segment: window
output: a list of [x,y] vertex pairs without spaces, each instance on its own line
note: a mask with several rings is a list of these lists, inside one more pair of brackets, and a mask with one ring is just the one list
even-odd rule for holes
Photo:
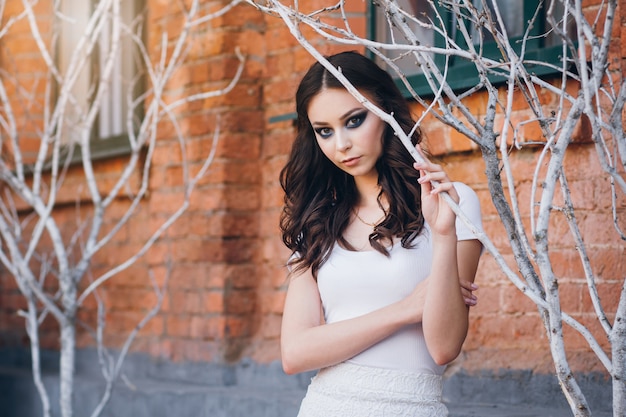
[[[402,43],[403,36],[398,28],[389,26],[384,14],[383,8],[377,7],[373,7],[375,14],[372,16],[375,22],[375,39],[385,43],[390,43],[395,40],[398,43]],[[431,7],[427,1],[403,0],[398,0],[398,6],[416,17],[416,19],[425,23],[434,15]],[[393,59],[404,74],[411,75],[419,74],[422,71],[412,58],[407,56],[402,57],[400,51],[387,51],[386,56]],[[410,27],[423,44],[431,46],[435,44],[434,32],[421,26],[416,22],[408,21]],[[382,64],[381,59],[378,64]]]
[[[460,21],[449,8],[436,1],[436,14],[429,0],[398,0],[398,5],[413,16],[419,22],[407,21],[422,44],[437,47],[445,47],[443,37],[418,23],[439,22],[436,18],[437,12],[441,17],[441,21],[450,37],[462,48],[466,44],[458,25],[463,23],[470,34],[472,40],[476,45],[481,44],[483,55],[496,59],[502,55],[488,30],[468,20]],[[541,61],[561,66],[563,51],[560,38],[551,31],[545,15],[545,6],[541,6],[526,42],[525,60]],[[527,29],[527,23],[532,20],[541,4],[540,0],[495,0],[505,25],[512,46],[520,53],[523,38]],[[458,57],[451,57],[448,62],[449,66],[447,82],[454,89],[462,90],[477,85],[478,75],[473,63]],[[370,15],[373,38],[381,42],[390,43],[393,39],[397,43],[407,43],[397,28],[390,28],[382,8],[372,4]],[[398,66],[408,78],[412,85],[419,94],[428,95],[431,91],[413,57],[401,56],[399,52],[388,51],[384,54],[395,60]],[[556,72],[553,68],[535,65],[532,69],[537,75],[545,75]],[[435,63],[441,68],[446,64],[446,57],[441,55],[432,57]],[[555,16],[564,16],[563,4],[556,2]],[[473,4],[479,12],[483,11],[482,0],[473,0]],[[569,24],[568,32],[573,34],[575,29]],[[486,12],[495,17],[493,8]],[[492,81],[497,82],[499,77],[493,76]],[[492,5],[491,0],[487,0],[487,4]]]
[[[119,45],[106,86],[99,102],[97,119],[91,132],[91,148],[94,159],[128,153],[128,129],[136,129],[141,116],[137,106],[132,106],[130,100],[139,96],[142,90],[140,73],[142,69],[136,44],[132,41],[129,30],[136,33],[141,27],[134,24],[135,18],[141,13],[143,6],[141,1],[120,1],[120,16],[125,28],[122,32]],[[80,48],[80,42],[83,38],[98,2],[85,0],[61,0],[59,4],[58,24],[59,36],[57,43],[57,62],[60,73],[67,77],[68,71],[75,70],[77,77],[72,89],[72,102],[67,108],[62,136],[66,143],[76,140],[86,116],[86,111],[95,99],[103,72],[103,68],[112,47],[112,21],[109,14],[104,20],[94,50],[90,53],[86,52],[86,48]],[[77,71],[72,67],[72,60],[83,59],[85,64]],[[129,124],[129,114],[132,120]]]

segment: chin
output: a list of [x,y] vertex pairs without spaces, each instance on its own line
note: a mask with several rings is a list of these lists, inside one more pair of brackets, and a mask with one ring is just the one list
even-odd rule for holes
[[378,174],[376,170],[372,168],[371,169],[365,168],[355,167],[355,168],[349,171],[345,171],[355,177],[373,177],[378,178]]

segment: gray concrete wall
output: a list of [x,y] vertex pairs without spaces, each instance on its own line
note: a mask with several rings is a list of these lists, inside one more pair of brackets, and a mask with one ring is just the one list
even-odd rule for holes
[[[246,360],[234,365],[208,363],[178,364],[155,360],[142,355],[128,357],[123,369],[128,382],[119,381],[103,417],[294,417],[313,373],[291,376],[284,375],[279,363],[263,365]],[[502,370],[498,373],[486,372],[476,375],[458,372],[446,379],[444,396],[453,417],[485,416],[532,417],[564,417],[572,415],[554,377],[550,375],[538,375],[528,372]],[[32,380],[28,352],[21,350],[0,350],[0,417],[33,417],[41,415],[41,404]],[[94,351],[82,351],[78,354],[75,399],[75,417],[88,417],[99,400],[104,388],[102,377],[98,374],[97,361]],[[611,393],[610,380],[600,375],[587,375],[579,378],[596,417],[611,416]],[[43,356],[44,380],[52,400],[53,416],[58,416],[58,406],[54,400],[58,397],[58,354],[45,352]]]

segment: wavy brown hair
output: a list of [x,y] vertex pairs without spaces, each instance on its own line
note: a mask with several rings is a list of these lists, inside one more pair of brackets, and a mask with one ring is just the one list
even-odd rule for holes
[[[280,220],[283,242],[291,251],[299,253],[291,261],[292,270],[297,271],[310,267],[314,277],[328,257],[334,244],[338,241],[346,248],[355,249],[342,237],[359,197],[353,177],[335,166],[320,150],[308,116],[310,100],[323,90],[333,88],[344,88],[342,84],[319,63],[314,63],[303,78],[296,93],[297,133],[288,161],[280,172],[280,183],[285,193],[283,209]],[[393,244],[393,237],[400,237],[402,247],[411,247],[411,241],[423,230],[424,220],[421,209],[421,190],[417,180],[420,174],[413,167],[413,159],[400,140],[396,138],[392,128],[387,125],[383,136],[383,152],[376,164],[381,191],[378,196],[378,203],[382,208],[381,199],[384,194],[389,205],[386,216],[375,228],[368,238],[373,248],[388,256],[386,245]],[[340,69],[342,73],[358,91],[371,98],[375,104],[385,111],[391,113],[405,132],[410,132],[414,124],[407,101],[402,95],[389,74],[369,59],[356,52],[343,52],[326,58],[332,65]],[[421,142],[421,134],[417,130],[411,139],[414,144]]]

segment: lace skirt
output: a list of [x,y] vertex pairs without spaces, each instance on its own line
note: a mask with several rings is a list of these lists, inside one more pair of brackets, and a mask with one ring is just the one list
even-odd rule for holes
[[397,416],[410,417],[448,417],[448,410],[442,402],[442,379],[440,375],[421,374],[398,370],[368,367],[349,363],[342,363],[331,367],[323,369],[312,379],[301,405],[298,417],[393,417]]

